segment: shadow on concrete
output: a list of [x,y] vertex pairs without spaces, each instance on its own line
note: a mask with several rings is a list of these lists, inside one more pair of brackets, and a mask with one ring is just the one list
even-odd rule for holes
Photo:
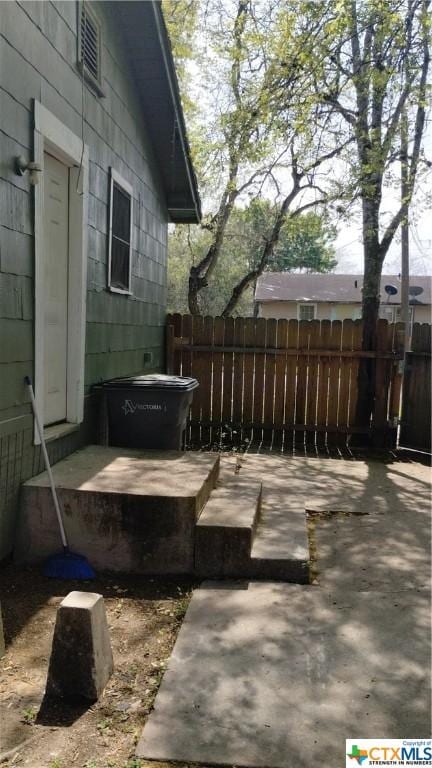
[[430,486],[428,470],[419,463],[394,459],[361,461],[248,453],[224,458],[222,474],[239,473],[242,478],[261,478],[264,486],[264,504],[272,515],[272,535],[277,543],[286,527],[286,517],[309,508],[329,513],[317,523],[318,586],[274,585],[251,585],[251,596],[237,590],[197,590],[193,598],[137,754],[146,758],[254,766],[266,764],[284,767],[295,764],[304,768],[319,763],[325,753],[327,765],[339,764],[345,739],[361,732],[363,739],[385,733],[387,738],[429,737],[430,713],[430,664]]

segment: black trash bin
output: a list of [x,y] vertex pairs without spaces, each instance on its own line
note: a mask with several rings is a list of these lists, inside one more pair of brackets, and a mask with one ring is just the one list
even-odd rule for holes
[[197,380],[193,378],[155,374],[126,378],[115,379],[102,384],[107,400],[109,444],[113,446],[140,448],[181,449],[183,434],[194,391],[198,386]]

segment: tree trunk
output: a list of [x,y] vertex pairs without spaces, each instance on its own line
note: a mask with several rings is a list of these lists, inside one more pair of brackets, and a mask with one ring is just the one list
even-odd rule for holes
[[201,286],[200,284],[201,282],[198,269],[195,267],[191,267],[190,272],[189,280],[188,301],[189,312],[193,315],[198,315],[200,310],[199,311],[198,294]]
[[[363,322],[362,339],[362,351],[374,351],[376,347],[377,325],[379,316],[380,296],[380,287],[383,259],[378,238],[378,206],[375,201],[364,201],[363,209],[364,272],[362,304],[362,318]],[[360,362],[358,374],[358,398],[356,412],[356,425],[360,427],[368,427],[373,413],[375,396],[375,360],[371,358],[363,358]]]

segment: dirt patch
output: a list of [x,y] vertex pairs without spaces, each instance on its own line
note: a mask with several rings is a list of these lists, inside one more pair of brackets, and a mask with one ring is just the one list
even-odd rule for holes
[[[189,601],[193,584],[189,581],[171,581],[140,577],[100,576],[93,582],[67,582],[45,579],[37,569],[16,569],[9,565],[0,570],[1,598],[7,653],[0,662],[0,766],[28,766],[34,768],[138,768],[147,764],[133,758],[135,745],[150,711]],[[57,608],[64,596],[73,589],[98,592],[104,596],[115,664],[115,671],[101,699],[93,706],[44,702],[44,692],[53,632]]]

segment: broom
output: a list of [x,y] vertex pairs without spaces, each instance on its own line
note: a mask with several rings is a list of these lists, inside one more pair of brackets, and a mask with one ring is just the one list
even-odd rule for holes
[[30,377],[26,376],[25,380],[29,393],[40,441],[46,469],[48,475],[62,542],[63,546],[63,551],[48,558],[43,571],[44,575],[52,578],[86,580],[95,578],[95,573],[85,557],[70,551],[67,540],[61,511],[47,451],[42,428],[40,422],[37,410],[32,383]]

